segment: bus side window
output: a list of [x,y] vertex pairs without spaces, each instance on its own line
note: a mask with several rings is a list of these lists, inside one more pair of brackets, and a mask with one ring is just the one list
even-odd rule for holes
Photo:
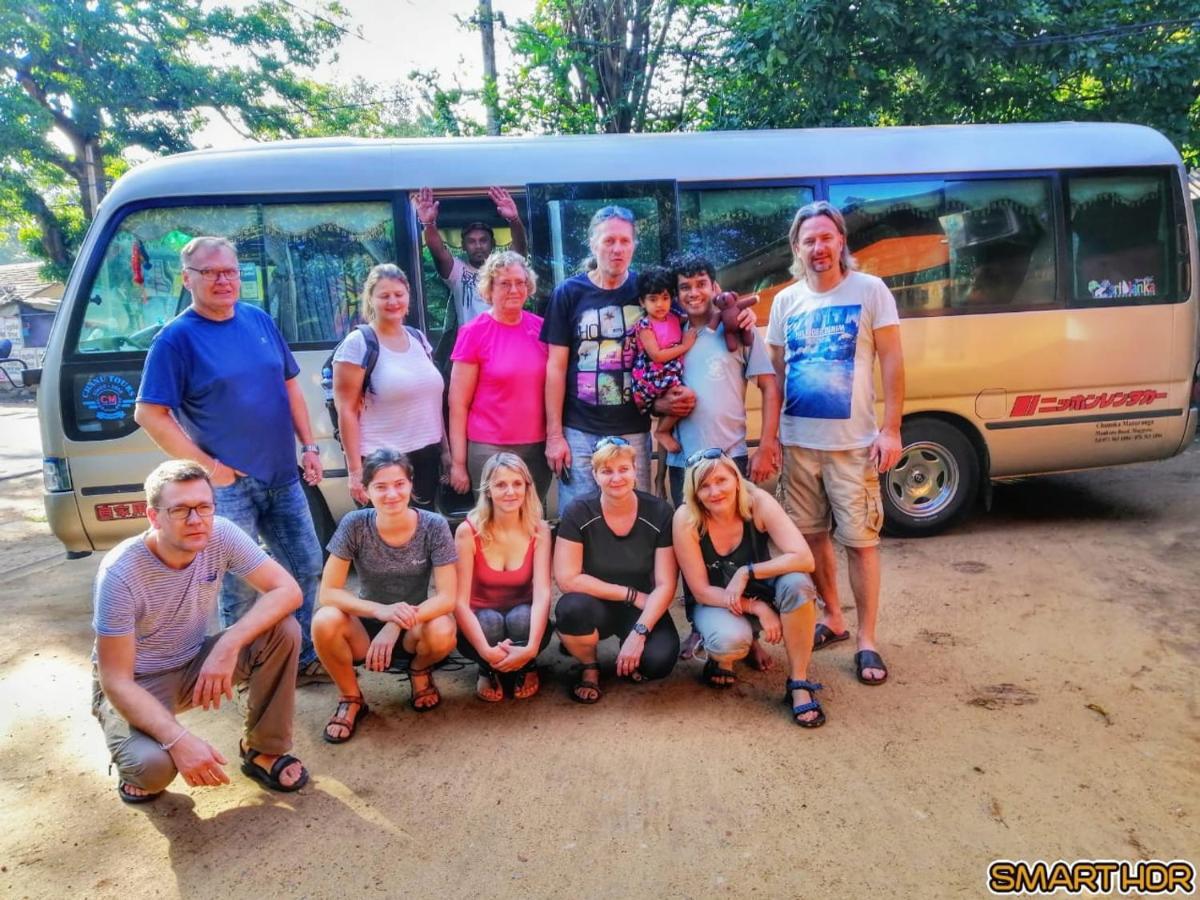
[[[419,276],[423,289],[426,327],[429,339],[436,349],[435,358],[442,364],[447,364],[459,326],[463,325],[464,311],[479,311],[483,301],[475,294],[475,270],[468,259],[464,227],[480,223],[491,230],[495,248],[501,250],[510,249],[513,239],[511,228],[498,214],[484,187],[465,196],[434,196],[439,205],[437,220],[439,237],[451,258],[450,279],[441,277],[438,263],[419,225],[421,269]],[[524,217],[524,195],[512,191],[518,209]],[[454,259],[464,267],[459,278]]]
[[775,294],[794,281],[790,271],[792,260],[787,234],[797,209],[813,200],[813,189],[805,186],[697,189],[680,187],[681,242],[684,254],[706,257],[717,270],[717,279],[722,289],[744,295],[758,292],[759,302],[755,309],[760,325],[766,325]]
[[[262,209],[263,227],[262,258],[268,277],[265,297],[258,301],[271,313],[287,342],[325,344],[338,341],[364,318],[359,295],[369,272],[375,264],[396,262],[392,203],[383,201],[263,205]],[[243,299],[247,299],[243,282]]]
[[951,312],[989,312],[1053,306],[1057,301],[1055,286],[1055,250],[1048,179],[979,179],[846,183],[830,186],[830,199],[846,216],[849,248],[863,271],[880,276],[894,293],[901,315],[936,315]]
[[1167,299],[1173,294],[1167,261],[1170,247],[1169,207],[1166,181],[1160,174],[1131,174],[1114,176],[1076,176],[1068,178],[1069,211],[1074,299],[1085,301]]

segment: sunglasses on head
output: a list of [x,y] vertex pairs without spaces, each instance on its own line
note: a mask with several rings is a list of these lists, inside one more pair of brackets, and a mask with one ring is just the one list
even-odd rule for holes
[[690,468],[703,460],[708,460],[717,459],[726,456],[725,451],[716,447],[696,451],[687,457],[685,465]]
[[606,447],[613,446],[619,447],[630,446],[630,442],[619,436],[606,436],[597,440],[594,446],[594,451],[598,451]]

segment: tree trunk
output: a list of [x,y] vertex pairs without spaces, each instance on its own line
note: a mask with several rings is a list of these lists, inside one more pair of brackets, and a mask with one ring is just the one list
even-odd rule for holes
[[497,137],[500,133],[498,85],[496,68],[492,0],[480,0],[477,15],[481,30],[484,76],[484,98],[486,113],[486,133]]
[[21,191],[22,207],[37,220],[40,231],[40,241],[47,260],[58,270],[64,273],[69,271],[73,261],[67,245],[66,237],[57,217],[39,194],[31,188],[22,185]]

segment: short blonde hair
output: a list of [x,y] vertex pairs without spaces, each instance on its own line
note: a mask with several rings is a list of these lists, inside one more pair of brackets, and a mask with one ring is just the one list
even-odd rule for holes
[[511,250],[497,250],[490,255],[478,271],[477,293],[490,304],[493,280],[500,269],[512,266],[520,266],[524,272],[530,297],[535,293],[537,281],[536,276],[525,257]]
[[507,469],[516,473],[525,481],[526,493],[519,515],[521,528],[531,537],[537,533],[538,525],[543,516],[543,509],[527,463],[514,453],[503,451],[492,455],[485,462],[482,470],[477,503],[467,516],[484,543],[491,542],[495,510],[490,494],[491,482],[498,469]]
[[192,259],[198,252],[205,249],[220,248],[228,249],[237,258],[237,247],[226,238],[217,236],[199,236],[191,239],[180,251],[180,263],[183,268],[190,267]]
[[176,459],[163,462],[150,472],[145,481],[143,486],[148,506],[157,508],[161,501],[163,489],[167,484],[202,480],[212,487],[208,473],[199,463],[188,459]]
[[593,473],[597,471],[600,467],[609,463],[617,456],[623,454],[628,455],[636,468],[637,455],[634,447],[628,443],[607,443],[602,447],[594,450],[591,459]]
[[698,496],[699,489],[710,474],[719,466],[725,466],[737,480],[736,512],[743,521],[750,521],[752,514],[752,485],[747,481],[731,458],[725,455],[713,458],[704,458],[688,468],[685,473],[684,486],[684,504],[690,524],[702,536],[707,530],[707,511]]
[[370,270],[364,283],[361,295],[361,315],[365,322],[374,323],[375,313],[372,297],[373,291],[381,280],[394,280],[402,282],[411,295],[411,286],[407,275],[400,267],[392,263],[383,263],[375,266]]

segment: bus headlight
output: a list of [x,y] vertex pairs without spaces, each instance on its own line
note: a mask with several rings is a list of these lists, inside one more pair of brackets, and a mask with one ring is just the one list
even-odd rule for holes
[[44,486],[47,493],[72,491],[72,483],[68,465],[66,459],[56,458],[43,458],[43,472]]

